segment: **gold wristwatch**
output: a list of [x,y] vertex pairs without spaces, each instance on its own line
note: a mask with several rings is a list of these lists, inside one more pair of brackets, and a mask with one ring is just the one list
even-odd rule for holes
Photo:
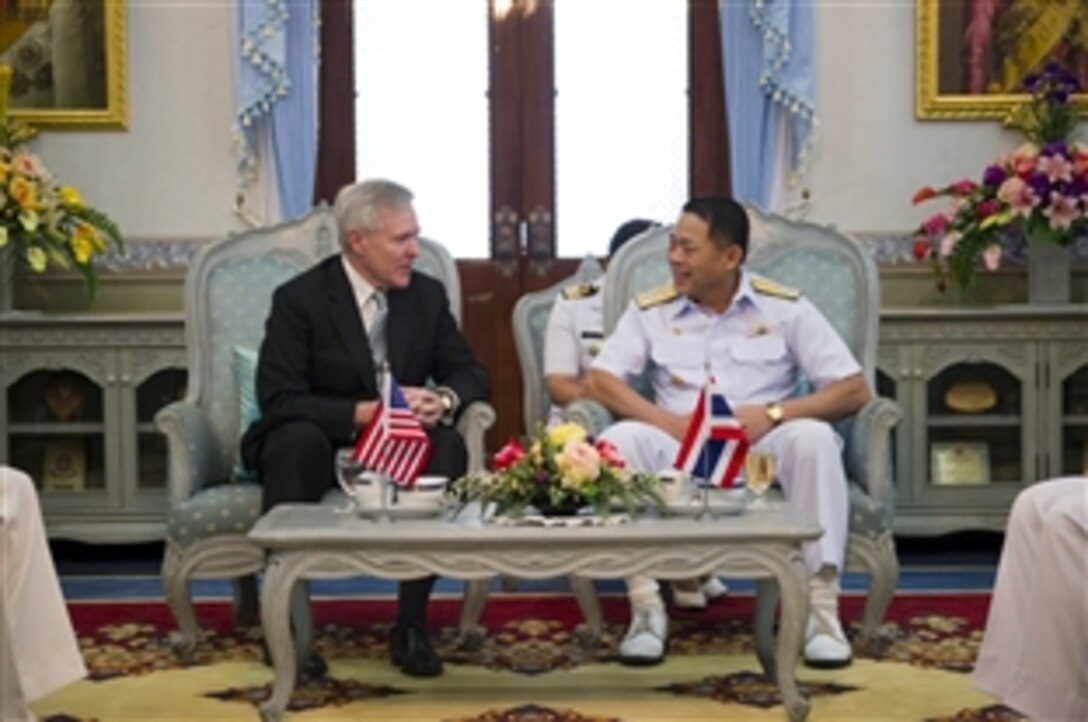
[[784,409],[781,403],[775,402],[766,405],[766,414],[773,427],[779,425],[784,419]]

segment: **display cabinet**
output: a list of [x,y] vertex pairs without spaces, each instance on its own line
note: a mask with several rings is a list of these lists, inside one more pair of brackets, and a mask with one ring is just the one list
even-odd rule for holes
[[166,452],[164,440],[152,424],[156,410],[185,394],[186,380],[183,323],[181,315],[69,315],[17,314],[0,317],[0,459],[31,474],[38,486],[49,536],[92,542],[126,542],[162,539],[165,502]]
[[1011,502],[1024,486],[1056,475],[1082,473],[1088,468],[1088,306],[1009,306],[981,309],[929,310],[886,310],[882,315],[877,390],[901,403],[905,417],[896,432],[893,448],[897,495],[896,531],[907,534],[936,534],[969,529],[1003,529]]

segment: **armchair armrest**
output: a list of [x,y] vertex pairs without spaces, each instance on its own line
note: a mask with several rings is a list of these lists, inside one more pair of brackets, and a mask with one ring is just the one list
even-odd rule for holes
[[157,428],[166,436],[168,456],[168,504],[173,505],[183,502],[215,476],[218,469],[220,454],[219,444],[204,414],[198,406],[188,401],[178,401],[165,406],[154,417]]
[[564,407],[562,411],[562,417],[564,421],[575,423],[583,427],[591,437],[598,437],[614,420],[610,411],[600,403],[588,398],[579,398]]
[[890,445],[890,433],[903,415],[899,405],[890,399],[878,397],[867,403],[855,416],[846,441],[846,467],[848,476],[855,480],[873,499],[887,506],[895,500],[891,472]]
[[468,454],[468,472],[483,471],[486,467],[486,458],[484,444],[484,434],[495,422],[496,414],[492,406],[485,402],[477,401],[468,405],[461,413],[456,423],[456,429],[464,438]]

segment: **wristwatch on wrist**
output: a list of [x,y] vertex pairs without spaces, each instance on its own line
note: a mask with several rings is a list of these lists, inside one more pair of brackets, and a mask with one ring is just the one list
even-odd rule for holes
[[456,411],[459,404],[459,400],[456,393],[451,389],[447,387],[438,387],[435,391],[439,397],[443,412],[443,416],[451,418]]
[[774,402],[766,405],[766,414],[773,427],[779,425],[784,419],[784,408],[779,402]]

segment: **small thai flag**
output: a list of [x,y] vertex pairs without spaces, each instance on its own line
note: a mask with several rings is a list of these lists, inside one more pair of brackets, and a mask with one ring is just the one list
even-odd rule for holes
[[712,377],[701,392],[693,415],[674,463],[674,467],[688,474],[690,478],[723,488],[729,488],[733,486],[747,454],[749,443],[743,426],[736,420],[726,399],[717,389]]
[[383,375],[383,387],[382,400],[356,442],[353,452],[353,459],[370,470],[382,472],[399,485],[411,488],[429,459],[432,449],[432,444],[424,429],[408,405],[390,372],[386,369]]

